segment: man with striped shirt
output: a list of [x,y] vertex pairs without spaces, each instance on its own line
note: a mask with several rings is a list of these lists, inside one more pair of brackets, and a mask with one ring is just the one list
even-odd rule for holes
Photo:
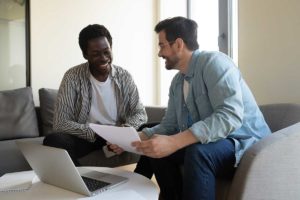
[[[67,150],[75,165],[79,165],[77,159],[103,146],[107,143],[92,131],[88,124],[93,123],[118,126],[131,126],[137,129],[141,125],[147,121],[147,117],[145,109],[140,100],[137,88],[129,72],[122,68],[112,64],[112,38],[108,30],[102,25],[95,24],[89,25],[82,30],[79,35],[79,43],[83,56],[88,62],[76,66],[68,70],[64,76],[60,86],[54,112],[53,128],[55,133],[48,135],[44,140],[44,145],[52,146],[65,149]],[[107,148],[117,154],[120,154],[124,151],[118,146],[110,143]]]

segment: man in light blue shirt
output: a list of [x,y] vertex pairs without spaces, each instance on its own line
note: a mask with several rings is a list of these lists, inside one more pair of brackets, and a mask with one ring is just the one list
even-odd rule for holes
[[[172,81],[169,92],[169,100],[166,113],[160,124],[152,128],[146,128],[141,132],[142,142],[132,143],[139,150],[149,157],[157,180],[161,190],[161,196],[164,200],[173,199],[215,199],[215,181],[216,177],[228,176],[232,175],[244,152],[253,144],[271,132],[249,88],[243,79],[239,70],[228,56],[219,52],[198,51],[199,46],[197,42],[197,24],[192,20],[181,17],[175,17],[161,21],[156,25],[155,30],[158,35],[160,50],[158,56],[164,58],[166,68],[179,70]],[[180,171],[182,164],[184,172],[182,178]]]

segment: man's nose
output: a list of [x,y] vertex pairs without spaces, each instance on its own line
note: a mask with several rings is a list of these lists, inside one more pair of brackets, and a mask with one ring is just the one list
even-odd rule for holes
[[107,58],[107,57],[104,53],[100,53],[99,55],[101,60],[106,60]]
[[158,52],[158,57],[162,57],[161,51]]

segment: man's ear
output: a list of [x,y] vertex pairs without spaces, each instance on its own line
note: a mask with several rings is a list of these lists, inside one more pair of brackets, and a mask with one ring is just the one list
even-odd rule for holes
[[178,38],[175,40],[176,46],[179,50],[182,50],[184,48],[185,44],[182,38]]

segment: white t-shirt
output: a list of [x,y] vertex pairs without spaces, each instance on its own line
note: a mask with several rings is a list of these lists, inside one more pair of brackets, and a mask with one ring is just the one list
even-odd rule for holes
[[189,82],[184,79],[183,90],[184,97],[185,103],[188,95],[189,89]]
[[101,82],[97,80],[91,75],[90,78],[91,83],[92,87],[92,97],[91,108],[88,121],[91,123],[94,123],[106,125],[115,125],[117,120],[117,114],[116,97],[114,84],[109,75],[105,82]]

